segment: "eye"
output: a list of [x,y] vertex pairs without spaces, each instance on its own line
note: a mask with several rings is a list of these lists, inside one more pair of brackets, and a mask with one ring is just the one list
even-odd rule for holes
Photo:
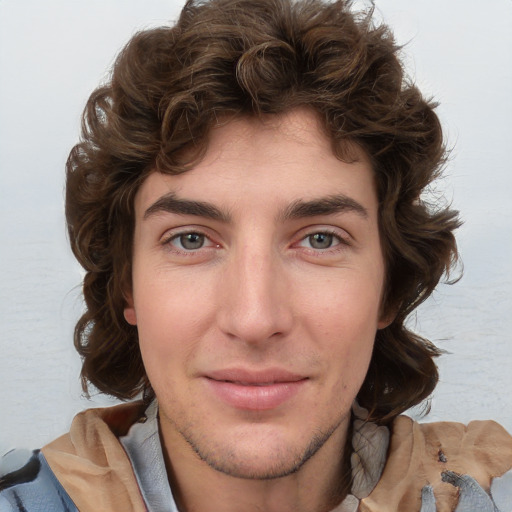
[[325,249],[330,248],[333,244],[334,239],[334,235],[327,233],[316,233],[307,237],[308,242],[312,248],[319,249]]
[[204,247],[209,247],[214,245],[204,234],[197,232],[189,232],[185,233],[181,233],[173,236],[169,239],[167,243],[180,250],[187,251],[193,251],[198,250]]
[[326,232],[316,232],[318,233],[313,233],[305,237],[299,244],[299,246],[313,249],[318,250],[325,250],[333,247],[338,245],[343,242],[340,237],[332,233]]

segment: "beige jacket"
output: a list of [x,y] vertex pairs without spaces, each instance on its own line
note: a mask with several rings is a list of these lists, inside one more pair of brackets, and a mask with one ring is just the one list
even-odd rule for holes
[[[473,421],[468,426],[448,422],[420,424],[405,416],[399,416],[392,425],[390,438],[387,429],[356,419],[352,461],[354,481],[351,495],[334,511],[383,512],[419,512],[422,508],[422,492],[433,492],[435,499],[437,512],[451,512],[455,510],[459,499],[460,489],[452,483],[443,482],[443,474],[471,475],[485,491],[489,492],[491,481],[512,469],[512,437],[497,423],[490,421]],[[144,512],[146,508],[130,461],[118,438],[125,435],[133,424],[144,420],[144,408],[140,402],[136,402],[103,409],[93,409],[82,412],[75,417],[70,432],[44,447],[42,451],[51,469],[80,511],[125,512]]]

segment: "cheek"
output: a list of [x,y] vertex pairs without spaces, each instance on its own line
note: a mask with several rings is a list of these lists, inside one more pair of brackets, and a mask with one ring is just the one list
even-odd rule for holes
[[147,274],[139,287],[135,282],[134,291],[134,310],[136,314],[140,348],[145,367],[149,377],[155,372],[165,374],[172,368],[175,373],[185,362],[191,359],[192,355],[205,331],[210,323],[214,301],[204,293],[204,287],[192,280],[180,280],[160,277],[152,280]]
[[137,310],[137,324],[140,346],[143,357],[147,356],[159,361],[162,356],[185,355],[192,350],[198,337],[199,323],[197,316],[197,308],[193,308],[190,303],[177,302],[168,304],[169,308],[161,303],[145,308]]
[[377,329],[380,307],[381,285],[377,286],[373,280],[361,278],[347,273],[336,280],[324,281],[322,287],[308,286],[308,293],[303,295],[301,310],[308,315],[312,322],[329,338],[337,336],[348,341],[352,339],[362,341],[369,337],[373,338]]
[[207,292],[211,287],[199,276],[188,273],[172,272],[160,269],[150,272],[141,272],[139,278],[134,285],[134,298],[136,314],[140,337],[146,332],[155,336],[179,336],[190,329],[194,329],[201,320],[202,316],[206,315],[213,302]]
[[372,353],[378,325],[380,298],[380,288],[375,287],[373,282],[357,279],[352,280],[347,278],[331,283],[323,289],[322,293],[311,293],[305,300],[302,310],[308,312],[310,337],[315,340],[318,349],[328,355],[325,361],[329,368],[329,373],[332,387],[348,389],[356,393],[365,378]]

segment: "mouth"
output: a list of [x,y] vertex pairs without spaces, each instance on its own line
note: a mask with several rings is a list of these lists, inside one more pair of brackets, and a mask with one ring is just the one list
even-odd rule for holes
[[309,378],[280,369],[271,369],[260,371],[251,371],[243,369],[226,369],[210,372],[204,376],[209,389],[215,397],[230,406],[239,409],[258,411],[275,409],[289,402],[302,388]]
[[275,384],[279,384],[288,381],[280,381],[258,382],[252,382],[238,381],[226,380],[222,380],[218,382],[225,382],[243,386],[270,386]]
[[302,380],[308,377],[278,368],[272,368],[261,370],[254,370],[237,368],[223,369],[209,372],[204,376],[212,380],[236,383],[242,385],[268,385],[287,382],[296,382]]

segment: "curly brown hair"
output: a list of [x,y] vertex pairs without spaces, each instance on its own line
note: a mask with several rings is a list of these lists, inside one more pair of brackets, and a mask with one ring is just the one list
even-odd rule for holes
[[335,153],[343,160],[351,141],[363,148],[371,159],[377,183],[380,230],[387,271],[383,309],[396,315],[390,326],[378,331],[369,370],[358,396],[359,403],[370,410],[372,419],[383,423],[428,397],[439,379],[433,358],[440,353],[433,344],[406,329],[406,317],[431,294],[441,277],[448,272],[458,257],[453,232],[459,225],[457,213],[444,206],[431,207],[419,195],[439,175],[446,156],[441,127],[432,102],[423,98],[417,88],[406,79],[392,34],[386,25],[374,25],[371,12],[353,13],[349,1],[301,0],[188,0],[176,25],[138,32],[129,42],[114,63],[110,80],[91,95],[84,112],[81,142],[72,149],[67,164],[66,214],[72,251],[86,271],[83,287],[86,309],[75,328],[75,346],[83,359],[82,382],[85,391],[90,383],[103,392],[125,400],[151,388],[141,359],[136,328],[124,321],[123,312],[131,285],[131,260],[134,225],[134,195],[150,172],[185,173],[204,154],[210,129],[227,116],[279,114],[304,105],[315,110],[332,140]]

